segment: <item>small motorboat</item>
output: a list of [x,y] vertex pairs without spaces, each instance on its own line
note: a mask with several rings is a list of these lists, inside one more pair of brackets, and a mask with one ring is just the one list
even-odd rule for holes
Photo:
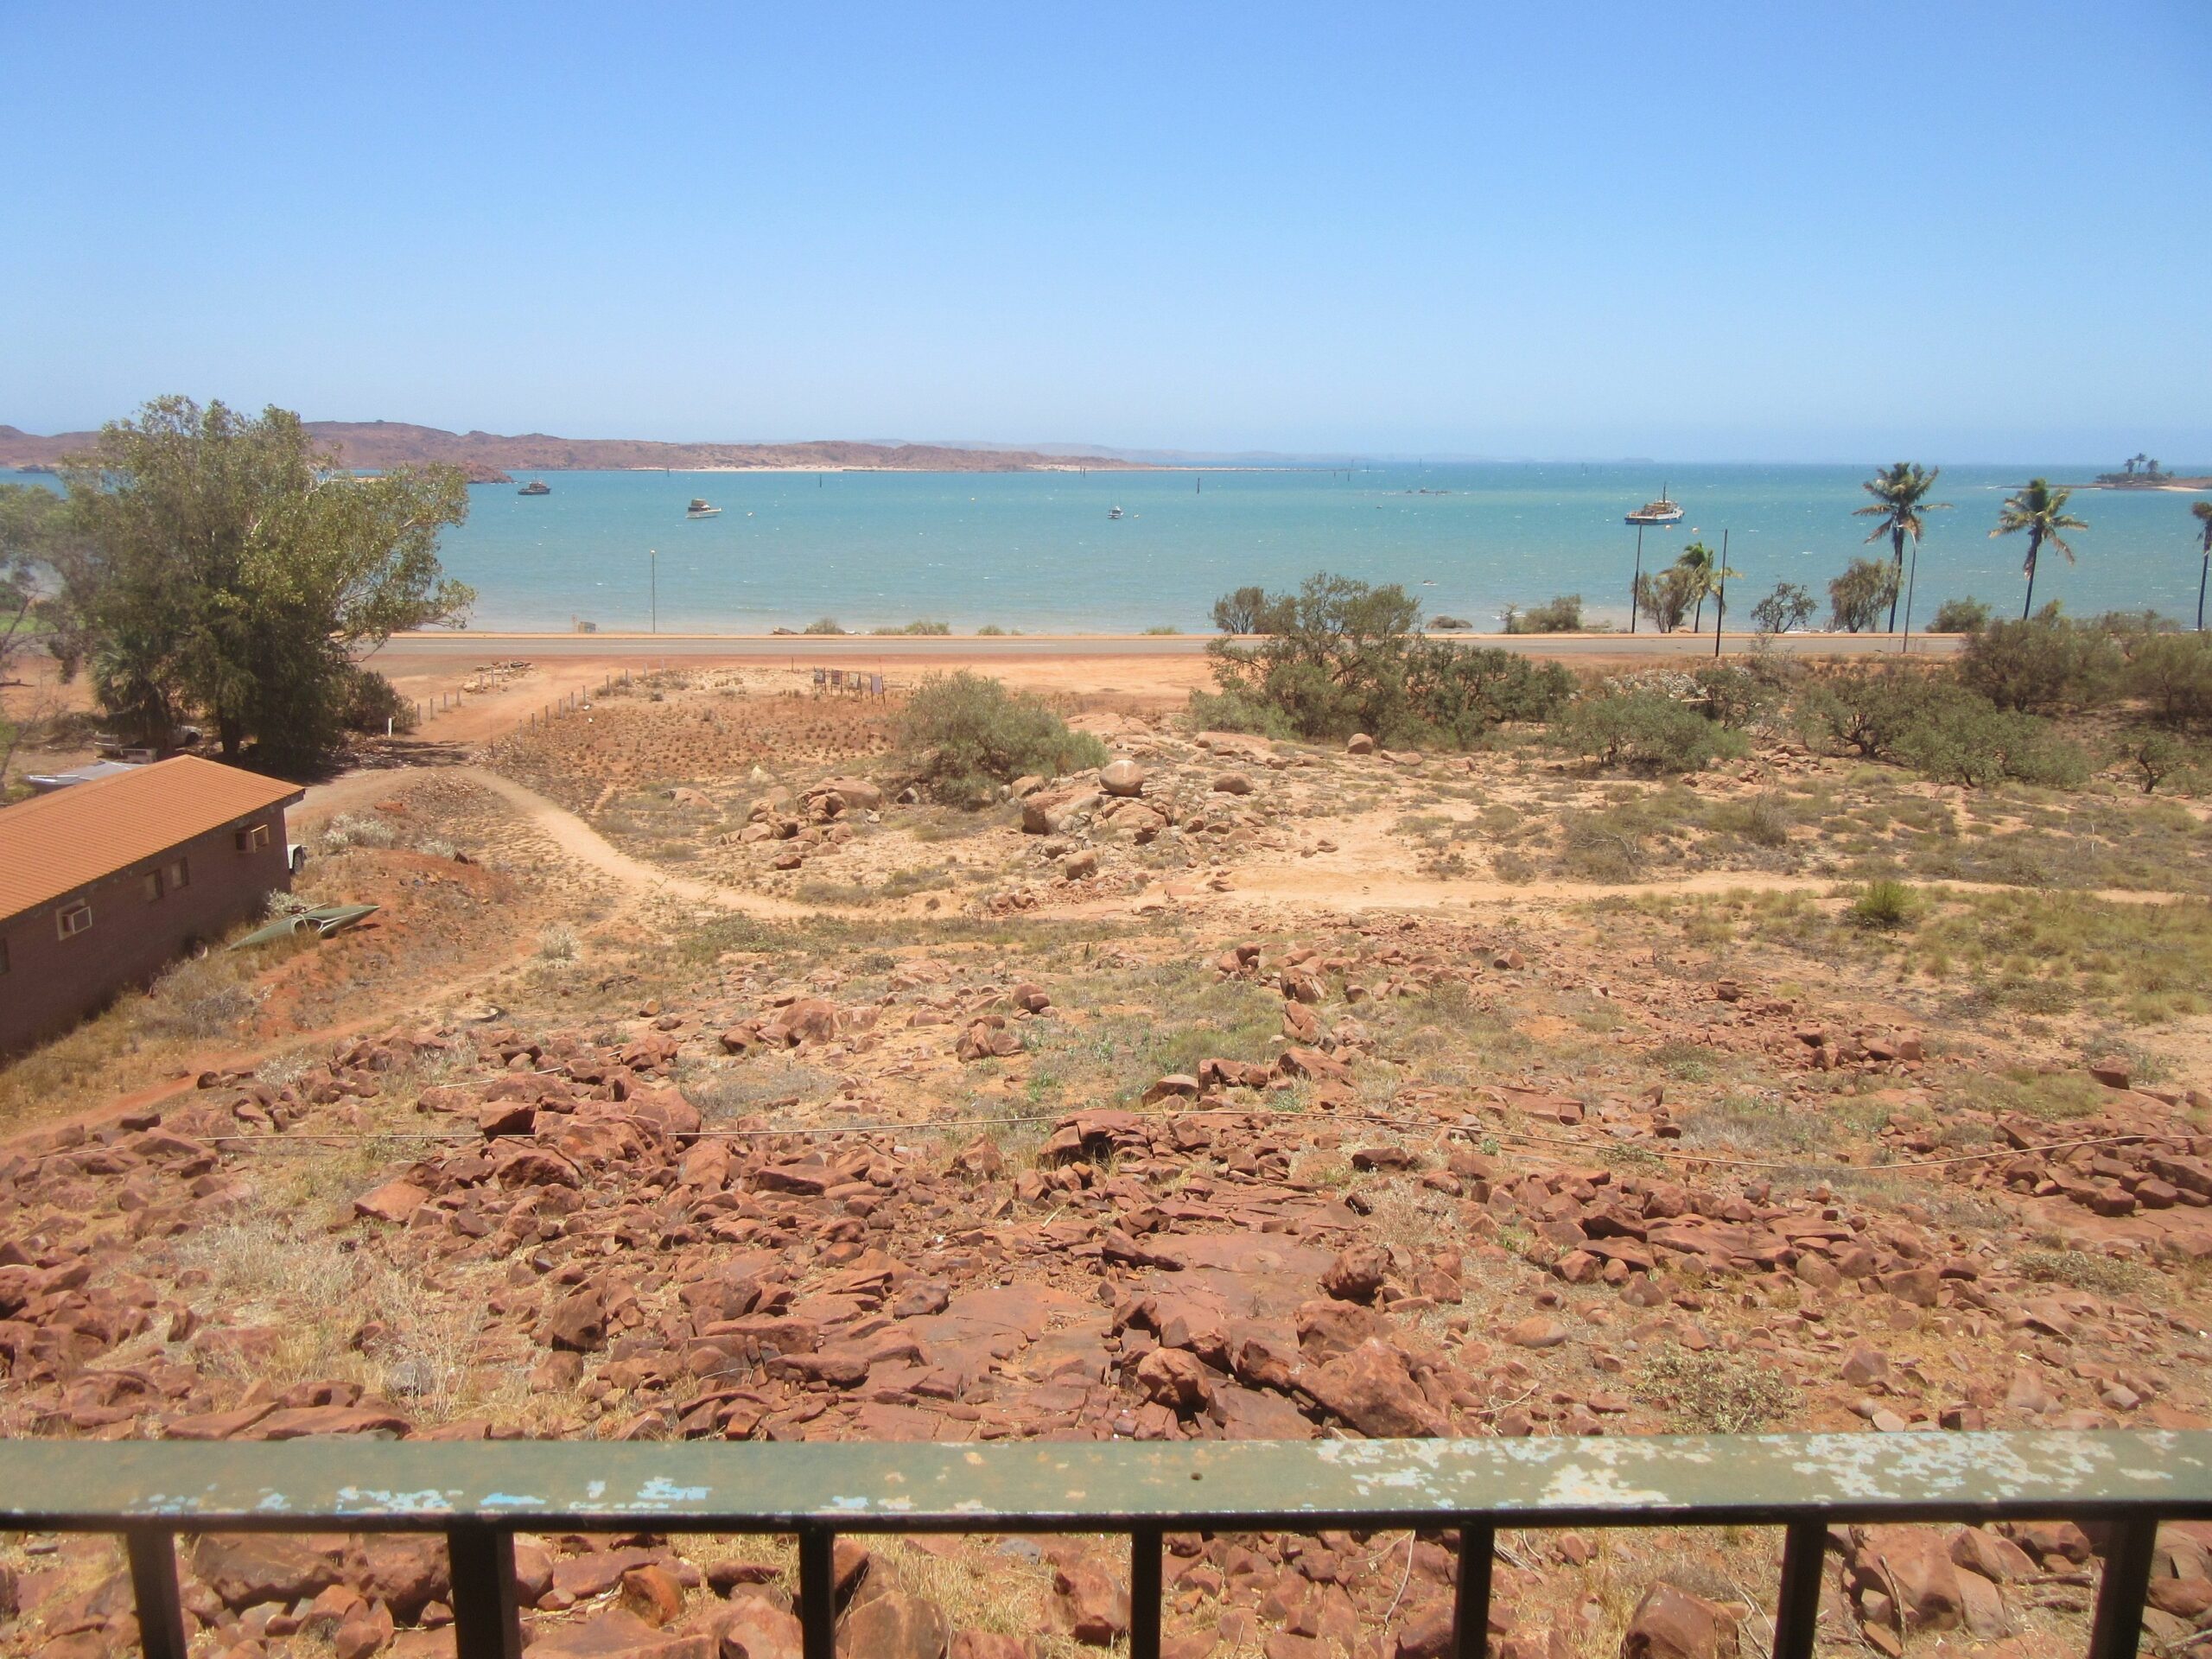
[[376,904],[353,904],[317,907],[280,918],[237,940],[230,948],[238,950],[269,944],[289,938],[311,938],[318,941],[356,925],[380,909]]
[[1111,520],[1121,520],[1124,516],[1123,509],[1118,505],[1110,506],[1109,516]]
[[687,511],[687,518],[693,519],[709,518],[719,515],[723,510],[700,498],[692,498]]
[[1625,523],[1634,525],[1658,525],[1679,523],[1685,515],[1683,506],[1669,499],[1666,487],[1662,486],[1662,497],[1626,515]]
[[533,480],[521,486],[517,492],[519,496],[534,497],[549,495],[551,492],[549,486],[541,480]]

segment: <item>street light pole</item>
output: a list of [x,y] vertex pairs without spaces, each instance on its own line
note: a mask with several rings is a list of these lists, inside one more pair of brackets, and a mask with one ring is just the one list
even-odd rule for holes
[[1716,661],[1721,657],[1722,634],[1725,620],[1725,605],[1726,582],[1729,569],[1727,562],[1729,537],[1729,531],[1724,527],[1724,543],[1720,556],[1719,581],[1716,595],[1716,626],[1714,656]]
[[649,550],[650,580],[651,583],[652,632],[657,635],[658,630],[657,563],[657,550]]

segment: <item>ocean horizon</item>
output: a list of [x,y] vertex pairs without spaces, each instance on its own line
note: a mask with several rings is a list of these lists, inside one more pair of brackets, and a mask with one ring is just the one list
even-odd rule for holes
[[[479,591],[472,626],[491,631],[646,630],[674,632],[764,633],[828,617],[855,631],[923,620],[1033,632],[1203,632],[1219,594],[1249,583],[1284,590],[1319,570],[1407,587],[1430,617],[1453,616],[1494,632],[1503,608],[1580,593],[1587,620],[1625,626],[1637,533],[1623,517],[1664,488],[1686,509],[1681,524],[1643,531],[1643,568],[1664,566],[1693,540],[1729,548],[1731,620],[1748,627],[1750,605],[1782,580],[1803,585],[1827,614],[1826,584],[1855,556],[1888,554],[1854,513],[1873,467],[1498,462],[1309,468],[961,474],[868,472],[550,472],[470,488],[471,516],[442,543],[446,569]],[[2202,556],[2187,493],[2080,490],[2071,507],[2090,527],[2071,536],[2079,563],[2047,551],[2035,593],[2075,614],[2148,608],[2193,621]],[[1974,596],[2005,615],[2022,603],[2024,537],[1990,538],[2002,499],[2030,475],[2086,480],[2103,464],[1945,468],[1920,556],[1913,621],[1924,626],[1943,600]],[[719,518],[686,518],[694,495],[723,509]],[[541,476],[552,493],[523,498],[517,488]]]

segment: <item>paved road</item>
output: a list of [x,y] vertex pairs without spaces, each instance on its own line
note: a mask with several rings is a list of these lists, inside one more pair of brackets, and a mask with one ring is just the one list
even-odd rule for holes
[[[1188,657],[1204,653],[1211,635],[1140,636],[1037,635],[1015,637],[792,636],[499,633],[472,632],[397,635],[385,649],[395,657],[465,659],[473,663],[510,658],[543,660],[564,658],[842,662],[854,658],[944,660]],[[1656,659],[1693,659],[1713,654],[1712,637],[1640,633],[1535,636],[1446,635],[1548,658],[1647,657]],[[1895,634],[1789,634],[1773,639],[1774,650],[1795,657],[1854,657],[1897,654],[1900,641]],[[1958,649],[1958,637],[1915,635],[1910,645],[1913,655],[1948,655]],[[1731,633],[1722,641],[1726,653],[1739,654],[1753,649],[1755,635]]]

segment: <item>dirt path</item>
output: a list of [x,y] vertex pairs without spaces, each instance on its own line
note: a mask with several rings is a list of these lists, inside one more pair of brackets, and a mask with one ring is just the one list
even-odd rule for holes
[[463,778],[499,797],[529,825],[550,839],[563,855],[613,880],[635,899],[664,898],[770,918],[791,919],[816,913],[823,908],[768,896],[747,893],[665,872],[616,848],[581,817],[530,788],[496,772],[473,765],[411,766],[353,773],[308,790],[298,813],[302,818],[321,818],[369,804],[415,779],[435,775]]

